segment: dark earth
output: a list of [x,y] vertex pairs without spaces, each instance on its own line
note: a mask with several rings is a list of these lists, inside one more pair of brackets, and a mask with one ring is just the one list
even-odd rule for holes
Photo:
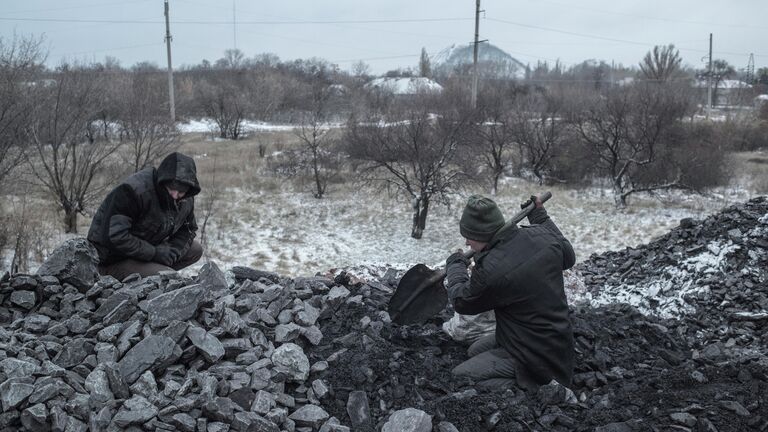
[[[343,348],[347,349],[329,371],[328,381],[335,390],[335,402],[326,408],[346,425],[346,402],[349,391],[364,390],[368,394],[372,417],[382,424],[388,410],[415,407],[434,415],[435,422],[446,420],[462,431],[494,430],[507,431],[551,430],[606,431],[721,431],[768,430],[768,319],[767,248],[768,244],[768,202],[763,198],[732,207],[703,221],[683,220],[680,227],[648,245],[592,257],[577,268],[585,275],[586,290],[594,291],[626,275],[627,261],[637,262],[633,278],[640,279],[663,263],[680,259],[688,252],[714,239],[734,237],[734,228],[743,233],[736,239],[743,247],[729,257],[725,271],[694,282],[711,285],[709,294],[687,299],[695,311],[677,319],[659,319],[641,314],[630,305],[618,304],[598,308],[579,306],[571,308],[577,348],[576,374],[572,388],[579,402],[567,403],[560,387],[546,386],[535,392],[512,390],[477,394],[469,382],[453,381],[449,371],[465,359],[466,346],[452,341],[439,327],[451,315],[449,310],[424,325],[400,326],[388,323],[380,330],[359,324],[366,317],[375,317],[385,310],[389,289],[396,287],[395,280],[383,281],[384,290],[375,288],[377,284],[351,286],[352,295],[361,294],[366,302],[358,307],[339,309],[321,325],[324,335],[332,344],[320,346],[312,354],[323,356]],[[754,312],[748,319],[737,316],[742,311]]]

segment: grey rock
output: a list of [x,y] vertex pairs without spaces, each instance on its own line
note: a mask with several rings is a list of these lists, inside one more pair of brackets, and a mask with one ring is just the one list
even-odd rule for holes
[[301,328],[301,335],[307,339],[312,345],[319,345],[322,340],[323,335],[320,329],[316,326]]
[[114,399],[114,395],[110,389],[108,378],[106,373],[102,370],[97,368],[89,374],[85,381],[85,387],[88,391],[93,401],[98,404],[103,404]]
[[225,423],[219,422],[215,422],[207,423],[206,419],[198,419],[198,431],[217,432],[228,432],[230,429],[230,425]]
[[189,326],[187,329],[186,334],[190,341],[209,363],[214,363],[220,360],[225,354],[225,349],[220,340],[213,335],[207,332],[203,328],[195,326]]
[[302,382],[306,380],[309,374],[309,362],[303,350],[298,345],[291,343],[287,343],[276,348],[271,357],[272,362],[275,370],[286,374],[295,381]]
[[51,318],[45,315],[37,314],[31,314],[26,318],[24,320],[24,330],[30,333],[44,333],[48,328],[51,321]]
[[232,423],[232,428],[241,432],[279,432],[280,428],[275,424],[267,419],[253,412],[239,412],[234,415]]
[[34,386],[31,382],[32,378],[9,378],[0,385],[0,399],[3,411],[8,411],[18,406],[31,395],[34,390]]
[[228,292],[228,284],[225,275],[216,264],[212,262],[205,263],[198,273],[198,277],[197,282],[210,293],[215,297]]
[[186,413],[179,413],[172,416],[172,422],[177,428],[183,432],[195,432],[196,421],[193,417]]
[[445,421],[441,421],[438,425],[438,432],[459,432],[459,430],[452,423]]
[[99,278],[98,267],[98,255],[96,249],[84,238],[69,239],[55,250],[50,255],[37,271],[38,276],[53,276],[63,283],[71,284],[81,292],[86,293]]
[[114,342],[123,330],[123,323],[118,323],[107,326],[99,331],[96,336],[98,341],[103,342]]
[[187,322],[177,321],[173,321],[165,327],[160,330],[157,334],[159,336],[165,336],[170,338],[178,344],[181,340],[186,334],[186,331],[190,324]]
[[130,305],[136,305],[136,298],[127,292],[123,291],[118,291],[109,296],[99,307],[93,314],[92,319],[96,321],[103,320],[108,315],[115,315],[117,311]]
[[251,411],[261,415],[266,415],[276,404],[275,397],[269,392],[263,390],[259,390],[256,395],[250,408]]
[[217,397],[204,403],[203,408],[203,414],[208,418],[217,421],[228,423],[232,422],[234,416],[235,404],[230,398],[221,397]]
[[279,276],[275,273],[258,270],[243,266],[234,266],[231,270],[236,280],[241,281],[246,279],[254,281],[259,281],[260,279],[264,279],[269,281],[273,283],[279,283]]
[[30,376],[39,370],[39,365],[31,362],[10,357],[12,358],[7,358],[0,361],[0,368],[7,378],[17,378]]
[[329,394],[330,390],[328,386],[322,379],[317,379],[312,382],[312,389],[315,395],[319,399],[323,399]]
[[205,290],[201,285],[197,284],[177,289],[173,291],[160,295],[148,301],[146,308],[149,318],[150,325],[154,328],[162,327],[167,325],[174,321],[185,321],[193,317],[205,299]]
[[719,402],[721,407],[733,412],[740,416],[748,417],[751,415],[750,411],[746,409],[743,405],[736,401],[723,400]]
[[432,417],[423,411],[413,408],[407,408],[393,413],[383,427],[381,432],[430,432],[432,429]]
[[83,338],[77,338],[65,344],[60,352],[52,360],[54,364],[66,369],[72,368],[82,363],[87,356],[93,353],[94,345],[89,341]]
[[350,291],[346,288],[342,286],[334,286],[328,293],[325,298],[326,301],[331,308],[335,309],[345,301],[350,295]]
[[346,406],[346,409],[353,427],[358,428],[363,428],[371,426],[371,419],[370,408],[366,391],[352,391],[349,395]]
[[135,396],[124,402],[121,408],[113,418],[113,422],[119,427],[124,428],[134,424],[139,425],[148,421],[157,415],[158,409],[144,397],[140,396]]
[[149,336],[138,343],[126,353],[124,357],[118,362],[118,368],[126,383],[131,384],[145,371],[149,369],[164,365],[168,362],[180,357],[181,353],[181,349],[172,339],[162,336]]
[[107,326],[117,323],[123,323],[133,316],[138,309],[132,299],[126,299],[121,302],[112,310],[104,316],[102,323]]
[[116,362],[118,359],[118,353],[117,349],[114,345],[107,343],[99,343],[95,346],[94,350],[96,354],[97,362],[100,363]]
[[140,395],[153,402],[158,398],[158,387],[153,374],[149,371],[145,371],[130,387],[131,392],[135,395]]
[[143,326],[140,321],[132,321],[125,327],[123,331],[120,335],[115,345],[117,349],[118,353],[118,357],[122,357],[131,347],[131,340],[139,335]]
[[103,368],[109,384],[109,387],[114,396],[120,399],[126,399],[130,397],[130,391],[128,386],[124,380],[116,362],[103,363]]
[[301,333],[302,328],[292,322],[288,324],[280,324],[275,327],[275,342],[281,343],[285,342],[289,342],[295,340]]
[[303,309],[296,314],[294,319],[297,324],[301,325],[306,327],[315,325],[320,315],[320,310],[314,307],[310,304],[306,302],[303,302]]
[[323,424],[319,430],[319,432],[349,432],[350,428],[341,424],[339,420],[335,417],[331,417]]
[[20,418],[22,424],[27,430],[44,432],[50,430],[50,428],[47,423],[48,411],[47,407],[43,403],[38,403],[22,411]]
[[604,425],[595,428],[595,432],[633,432],[635,429],[626,422],[615,422]]
[[677,412],[679,413],[674,413],[670,414],[670,418],[675,422],[686,426],[691,427],[695,426],[697,422],[697,418],[691,414],[682,412]]
[[10,298],[10,302],[14,305],[26,310],[31,310],[35,305],[37,300],[37,296],[35,292],[31,291],[22,290],[18,290],[11,293]]
[[310,404],[311,405],[305,405],[292,413],[288,418],[295,422],[297,426],[305,426],[315,428],[319,428],[321,424],[327,420],[330,416],[324,409],[319,406]]

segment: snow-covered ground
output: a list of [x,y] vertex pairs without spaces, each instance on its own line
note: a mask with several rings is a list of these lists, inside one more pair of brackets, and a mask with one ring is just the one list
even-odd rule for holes
[[[432,267],[441,265],[451,252],[464,246],[458,231],[458,220],[468,194],[482,192],[473,190],[453,197],[450,208],[438,204],[431,207],[424,236],[419,241],[410,237],[410,208],[407,201],[368,190],[343,185],[329,188],[329,192],[324,199],[315,199],[310,193],[278,192],[263,193],[239,189],[226,190],[217,200],[218,208],[209,221],[208,240],[210,258],[225,268],[235,265],[244,265],[292,276],[304,276],[339,268],[371,266],[377,268],[391,267],[402,270],[420,262]],[[582,190],[552,189],[554,197],[545,205],[550,214],[573,244],[579,260],[587,259],[590,254],[642,244],[665,233],[687,217],[702,218],[730,203],[748,198],[745,192],[736,193],[730,196],[711,196],[706,198],[681,194],[667,197],[664,202],[648,197],[635,198],[631,207],[623,210],[615,209],[610,193],[599,189]],[[519,203],[532,193],[541,190],[538,186],[519,180],[507,180],[495,198],[508,218],[519,210]]]

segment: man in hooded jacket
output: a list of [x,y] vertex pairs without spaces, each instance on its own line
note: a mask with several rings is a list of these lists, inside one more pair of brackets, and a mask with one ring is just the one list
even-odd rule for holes
[[95,246],[99,256],[99,272],[103,275],[111,275],[120,280],[133,273],[139,273],[142,277],[153,275],[165,270],[180,270],[198,261],[202,255],[202,246],[194,239],[197,228],[194,212],[194,198],[201,190],[197,179],[195,162],[191,157],[175,152],[165,157],[157,169],[151,167],[132,174],[108,194],[98,209],[92,221],[87,238]]
[[575,265],[575,255],[571,245],[547,214],[540,199],[531,197],[536,207],[527,215],[531,226],[505,225],[503,216],[494,201],[475,194],[469,198],[460,220],[460,233],[474,252],[475,265],[470,278],[468,274],[469,261],[459,252],[452,254],[446,261],[446,288],[457,313],[471,315],[494,309],[496,320],[495,333],[478,339],[468,348],[469,359],[453,369],[453,375],[472,378],[481,388],[498,389],[516,384],[524,388],[535,388],[554,380],[565,386],[570,386],[574,364],[574,344],[567,302],[564,290],[563,271]]

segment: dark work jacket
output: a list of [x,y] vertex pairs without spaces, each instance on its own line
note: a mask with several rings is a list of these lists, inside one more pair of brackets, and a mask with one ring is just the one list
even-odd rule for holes
[[[92,221],[87,238],[97,249],[101,265],[106,265],[128,258],[144,261],[152,261],[155,254],[155,246],[165,242],[181,257],[187,252],[196,234],[197,226],[194,214],[194,196],[200,192],[194,160],[187,156],[179,153],[172,153],[164,159],[158,168],[146,168],[128,177],[119,185],[109,193],[98,209]],[[190,187],[183,199],[175,202],[162,184],[176,179]]]
[[566,297],[564,292],[563,271],[575,265],[575,255],[570,243],[562,234],[543,208],[537,208],[528,215],[531,226],[502,228],[491,240],[487,248],[475,255],[475,265],[470,279],[467,273],[467,261],[463,259],[450,260],[446,268],[448,293],[457,313],[472,315],[493,309],[496,317],[496,341],[516,359],[519,382],[543,385],[554,379],[566,386],[571,384],[574,362],[574,344]]

